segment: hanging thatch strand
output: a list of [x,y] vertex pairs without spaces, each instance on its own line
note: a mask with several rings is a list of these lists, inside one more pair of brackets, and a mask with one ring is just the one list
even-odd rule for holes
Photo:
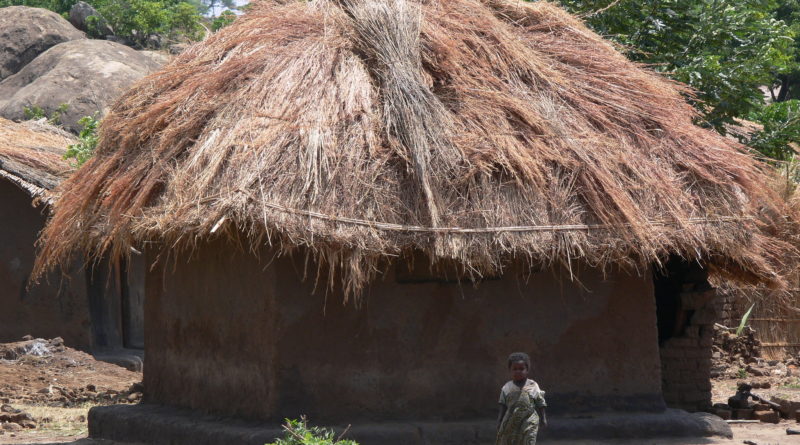
[[[42,237],[39,271],[63,262],[76,250],[127,252],[129,246],[149,240],[185,247],[217,232],[244,233],[252,243],[277,242],[283,249],[305,244],[343,278],[345,288],[355,293],[371,278],[380,259],[418,249],[437,259],[454,259],[474,273],[495,273],[512,257],[545,264],[581,259],[599,267],[613,264],[636,267],[676,254],[759,280],[773,280],[788,246],[774,235],[788,223],[780,203],[764,185],[765,174],[742,146],[692,124],[695,112],[681,97],[689,91],[626,59],[574,17],[548,3],[511,0],[320,0],[262,2],[235,23],[187,50],[164,69],[144,79],[117,102],[105,120],[96,157],[62,187],[54,215]],[[553,230],[491,230],[509,227],[561,227]]]

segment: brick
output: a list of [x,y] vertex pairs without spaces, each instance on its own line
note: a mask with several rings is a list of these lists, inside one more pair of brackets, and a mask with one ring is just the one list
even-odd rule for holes
[[737,409],[733,410],[733,419],[740,420],[751,420],[753,414],[753,410],[751,409]]
[[716,409],[715,412],[716,415],[724,420],[730,420],[732,415],[732,411],[731,410],[721,409]]
[[771,423],[778,424],[780,419],[778,413],[770,410],[771,411],[755,411],[753,414],[754,419],[764,423]]

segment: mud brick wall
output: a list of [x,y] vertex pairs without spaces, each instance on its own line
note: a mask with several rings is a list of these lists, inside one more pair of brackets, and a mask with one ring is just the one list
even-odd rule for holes
[[718,306],[715,302],[716,290],[711,287],[704,272],[698,269],[689,270],[671,277],[680,281],[680,292],[675,296],[678,305],[673,335],[661,343],[660,350],[662,365],[662,386],[665,402],[669,407],[696,411],[703,410],[711,406],[711,390],[710,375],[713,335],[713,325],[718,319]]
[[[569,281],[569,271],[554,269],[532,274],[525,265],[509,265],[502,276],[470,286],[416,271],[389,269],[384,279],[371,283],[361,307],[343,305],[340,291],[313,292],[327,285],[303,279],[304,255],[279,256],[266,245],[256,256],[220,239],[198,247],[190,260],[147,268],[145,309],[147,322],[144,378],[148,401],[261,420],[278,421],[303,414],[320,423],[376,421],[493,419],[500,387],[508,380],[507,355],[516,350],[531,354],[532,376],[547,393],[548,410],[556,414],[606,410],[663,411],[653,282],[650,276],[632,276],[620,271],[608,272],[572,264],[580,283]],[[160,253],[149,251],[149,264]]]
[[713,302],[718,315],[717,323],[721,324],[728,327],[734,327],[738,325],[750,305],[743,296],[738,294],[733,290],[724,291],[719,289],[716,297]]

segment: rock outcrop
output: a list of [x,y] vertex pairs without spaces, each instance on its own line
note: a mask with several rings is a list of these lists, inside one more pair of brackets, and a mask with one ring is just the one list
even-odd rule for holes
[[48,10],[23,6],[13,6],[0,9],[0,64],[0,81],[17,72],[49,48],[61,43],[74,40],[85,39],[84,33],[75,28],[66,20],[56,13]]
[[105,37],[114,34],[113,30],[103,16],[95,10],[92,6],[83,1],[79,1],[72,6],[69,12],[69,22],[77,28],[87,33],[92,37]]
[[154,59],[123,45],[108,41],[83,39],[62,43],[46,51],[15,74],[0,82],[0,116],[13,120],[24,119],[24,107],[40,106],[48,115],[64,104],[68,105],[67,110],[61,113],[61,125],[76,133],[80,128],[77,120],[98,112],[104,114],[107,107],[133,83],[161,66]]

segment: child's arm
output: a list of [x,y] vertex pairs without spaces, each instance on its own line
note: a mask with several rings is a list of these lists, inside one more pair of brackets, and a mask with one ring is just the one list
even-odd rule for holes
[[499,403],[499,413],[497,421],[497,430],[499,431],[502,421],[507,409],[506,405],[501,403],[500,405]]
[[545,428],[547,427],[546,406],[541,406],[543,407],[537,407],[536,410],[540,418],[541,426]]

